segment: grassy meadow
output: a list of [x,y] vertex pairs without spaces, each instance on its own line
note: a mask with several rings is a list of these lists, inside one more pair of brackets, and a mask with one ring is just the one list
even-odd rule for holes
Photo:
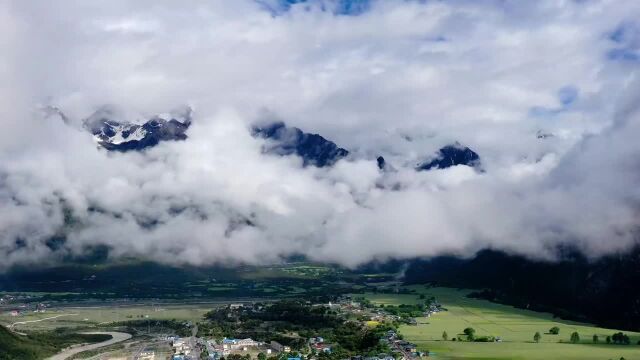
[[[217,305],[197,304],[199,305],[164,305],[152,306],[148,305],[116,306],[84,307],[68,307],[50,310],[44,313],[30,313],[17,317],[12,317],[5,313],[0,314],[0,324],[7,326],[15,322],[34,321],[28,323],[15,325],[15,329],[19,331],[49,330],[61,327],[83,327],[107,324],[113,322],[147,319],[154,320],[171,320],[200,321],[205,313]],[[34,320],[42,320],[36,322]]]
[[[428,318],[418,318],[418,326],[405,325],[400,328],[400,332],[406,340],[416,343],[420,349],[431,351],[436,358],[447,359],[520,359],[524,360],[551,359],[621,359],[640,359],[640,345],[636,345],[640,338],[640,333],[625,332],[631,339],[631,345],[622,345],[606,344],[605,339],[607,335],[612,335],[616,330],[600,328],[587,324],[577,323],[553,318],[551,314],[523,310],[482,300],[466,298],[468,291],[444,288],[428,288],[421,286],[415,286],[416,294],[368,294],[364,296],[376,304],[414,304],[420,301],[418,294],[433,296],[449,311],[437,313]],[[500,337],[503,341],[488,343],[442,340],[443,331],[446,331],[450,339],[460,336],[464,338],[462,331],[469,326],[475,329],[477,337],[486,336]],[[570,343],[570,335],[575,331],[579,333],[581,340],[578,344]],[[561,330],[558,335],[548,334],[549,329],[556,326]],[[538,344],[533,341],[535,332],[539,332],[543,336]],[[600,341],[595,345],[592,339],[594,334],[598,335]]]

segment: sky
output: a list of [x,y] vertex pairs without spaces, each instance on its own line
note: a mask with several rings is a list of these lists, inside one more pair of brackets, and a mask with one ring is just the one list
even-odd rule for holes
[[[454,0],[446,1],[324,0],[150,1],[0,1],[0,246],[1,270],[13,265],[56,263],[106,246],[112,259],[138,257],[169,264],[275,264],[292,255],[352,267],[369,262],[450,254],[467,257],[485,247],[552,261],[559,247],[572,246],[592,258],[627,250],[638,241],[640,181],[640,80],[640,2],[629,0]],[[146,152],[108,153],[82,127],[82,120],[105,104],[118,108],[120,119],[137,123],[186,105],[193,107],[193,122],[186,141],[164,142]],[[280,157],[261,152],[266,140],[251,137],[250,125],[266,119],[280,121],[323,136],[351,152],[350,156],[327,168],[305,167],[296,155]],[[482,172],[464,166],[421,172],[413,167],[445,145],[458,142],[481,155]],[[379,172],[375,159],[381,154],[397,171]],[[65,113],[67,121],[44,109],[54,106]]]

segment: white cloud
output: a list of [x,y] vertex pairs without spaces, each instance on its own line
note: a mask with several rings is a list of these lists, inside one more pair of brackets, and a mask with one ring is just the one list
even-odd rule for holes
[[[631,245],[637,225],[638,114],[637,60],[630,56],[611,56],[611,51],[622,46],[633,49],[637,26],[625,25],[626,34],[616,41],[610,35],[623,24],[631,24],[640,14],[640,3],[607,1],[544,1],[527,3],[507,1],[400,2],[379,0],[360,16],[343,16],[301,4],[276,17],[254,1],[220,1],[188,6],[164,1],[110,1],[86,3],[1,2],[0,116],[0,254],[7,259],[3,265],[56,257],[44,243],[64,230],[68,241],[62,251],[80,254],[90,245],[108,245],[113,256],[146,256],[159,261],[204,264],[220,262],[269,262],[299,252],[315,259],[353,265],[376,258],[426,256],[449,252],[467,255],[485,245],[535,256],[550,256],[554,245],[569,242],[595,256]],[[101,104],[117,104],[132,122],[186,103],[197,109],[187,142],[164,142],[146,153],[110,154],[97,148],[90,135],[78,129],[81,120]],[[261,155],[261,142],[248,134],[247,125],[263,116],[265,112],[310,132],[317,132],[354,152],[354,160],[340,161],[333,169],[302,168],[299,158]],[[439,148],[456,140],[480,153],[486,173],[461,167],[419,174],[410,168]],[[30,110],[43,103],[57,104],[69,116],[72,126]],[[375,167],[375,156],[381,154],[399,171],[381,175]],[[64,207],[72,209],[76,224],[63,230]],[[535,136],[540,128],[557,136],[542,141]],[[577,90],[568,102],[566,89]]]

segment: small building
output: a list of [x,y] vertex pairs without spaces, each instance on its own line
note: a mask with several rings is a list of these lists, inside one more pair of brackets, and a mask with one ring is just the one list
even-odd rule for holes
[[248,347],[257,347],[260,343],[250,338],[242,339],[238,339],[224,338],[222,342],[223,346],[223,350],[236,350],[240,349],[246,351]]
[[250,338],[246,338],[246,339],[237,340],[236,344],[240,347],[254,347],[259,345],[260,344],[256,341]]
[[222,341],[223,350],[229,350],[234,349],[237,345],[237,341],[236,339],[228,338],[225,337]]
[[283,345],[278,342],[274,341],[271,341],[270,346],[272,349],[278,352],[290,352],[291,350],[289,346],[287,346]]

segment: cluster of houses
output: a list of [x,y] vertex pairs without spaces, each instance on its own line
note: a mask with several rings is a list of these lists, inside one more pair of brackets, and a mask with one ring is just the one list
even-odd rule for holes
[[404,340],[400,339],[395,331],[390,330],[379,340],[383,343],[387,344],[391,348],[402,354],[405,359],[413,359],[418,357],[429,356],[428,352],[426,353],[417,351],[417,345]]
[[396,359],[392,356],[387,354],[379,354],[378,356],[368,357],[359,356],[354,356],[349,359],[351,360],[394,360]]
[[[243,339],[225,338],[219,343],[214,340],[205,341],[210,360],[218,360],[235,352],[247,352],[253,350],[258,350],[263,352],[267,355],[274,353],[287,353],[291,352],[291,348],[276,341],[271,341],[268,345],[262,342],[256,341],[250,338]],[[174,354],[171,360],[190,360],[193,350],[187,341],[177,336],[166,337],[173,349]],[[323,337],[314,337],[309,339],[309,347],[319,352],[331,353],[331,345],[325,343]],[[287,360],[300,360],[300,358],[293,357]]]
[[331,353],[331,345],[326,343],[325,344],[324,338],[323,338],[319,336],[318,337],[314,337],[310,338],[308,342],[310,347],[310,348],[314,349],[318,352]]
[[424,314],[425,317],[429,317],[433,314],[440,312],[444,310],[440,304],[436,301],[434,301],[429,304],[427,309]]
[[31,312],[38,313],[44,313],[47,311],[48,305],[44,303],[38,303],[35,307],[29,306],[25,304],[21,305],[16,308],[13,309],[8,312],[9,315],[15,317],[23,315]]
[[245,352],[250,350],[261,349],[268,355],[272,353],[272,348],[266,348],[266,346],[263,342],[259,342],[249,338],[244,339],[224,338],[219,345],[214,340],[206,341],[206,345],[209,355],[209,359],[216,360],[228,355],[235,351]]
[[[247,353],[259,351],[269,355],[273,353],[290,353],[292,349],[288,346],[275,341],[268,343],[259,342],[249,338],[243,339],[225,338],[218,342],[212,340],[203,342],[207,348],[210,360],[218,360],[233,353]],[[398,356],[404,360],[413,360],[420,357],[429,356],[428,352],[419,352],[415,344],[402,340],[395,331],[391,330],[381,337],[380,342],[388,345],[393,354],[382,353],[372,357],[355,356],[347,360],[395,360]],[[357,301],[352,300],[349,296],[342,296],[337,302],[327,304],[331,308],[362,315],[369,316],[372,321],[403,321],[416,324],[416,319],[412,318],[407,319],[387,312],[382,308],[367,306]],[[332,345],[326,343],[323,337],[317,336],[308,339],[308,348],[317,353],[331,353]],[[182,339],[175,339],[172,344],[175,351],[174,360],[185,360],[190,359],[191,349]],[[427,317],[444,310],[435,300],[429,300],[426,304],[423,315]],[[239,304],[229,304],[229,308],[242,311],[261,311],[261,305],[237,303]],[[287,360],[300,360],[300,358],[292,357]],[[318,304],[318,306],[328,306],[325,304]]]

